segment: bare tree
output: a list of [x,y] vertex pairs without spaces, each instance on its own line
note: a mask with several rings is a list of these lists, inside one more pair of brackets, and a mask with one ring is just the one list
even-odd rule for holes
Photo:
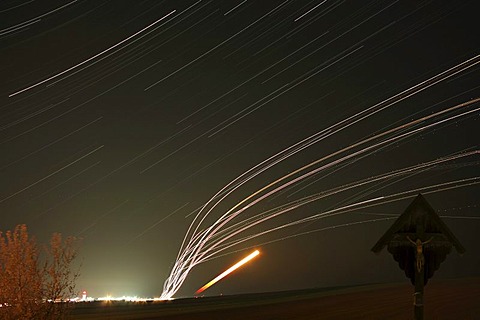
[[[63,319],[67,313],[66,310],[69,305],[65,303],[67,299],[71,298],[76,294],[75,289],[75,282],[79,275],[78,271],[73,273],[72,268],[72,263],[77,256],[77,241],[74,237],[69,237],[63,240],[61,234],[54,233],[51,238],[49,247],[46,247],[46,260],[43,268],[44,276],[43,290],[44,296],[50,303],[46,304],[45,314],[47,319]],[[62,303],[54,303],[56,302],[64,302]]]
[[53,234],[49,246],[39,247],[34,239],[28,235],[27,226],[19,225],[12,231],[8,231],[4,234],[0,233],[0,318],[5,320],[16,319],[62,319],[66,317],[68,309],[66,301],[75,294],[75,282],[79,274],[72,270],[72,264],[77,255],[77,242],[75,238],[70,237],[63,240],[61,235],[57,233]]
[[38,303],[42,298],[42,288],[43,276],[38,264],[38,253],[37,246],[34,240],[28,236],[26,225],[18,225],[13,232],[7,231],[4,235],[0,233],[0,265],[1,269],[0,278],[0,304],[2,304],[1,313],[2,319],[19,319],[23,317],[26,319],[33,319],[40,312],[40,306]]

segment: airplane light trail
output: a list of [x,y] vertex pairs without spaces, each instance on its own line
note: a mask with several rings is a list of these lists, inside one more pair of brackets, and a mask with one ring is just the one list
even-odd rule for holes
[[[397,201],[411,195],[413,191],[426,193],[443,191],[451,187],[437,183],[432,190],[427,186],[397,193],[380,195],[371,199],[353,201],[342,206],[323,211],[303,219],[295,219],[289,223],[275,226],[254,234],[245,234],[250,228],[262,224],[310,203],[368,184],[380,191],[382,180],[391,179],[398,181],[414,174],[432,170],[442,164],[466,157],[478,157],[479,149],[447,155],[434,160],[360,180],[293,201],[276,208],[253,215],[245,212],[257,204],[313,176],[375,153],[407,138],[422,134],[426,134],[434,128],[459,120],[479,111],[480,98],[476,98],[409,121],[356,142],[322,157],[268,183],[239,202],[217,218],[215,222],[208,226],[204,225],[205,220],[221,202],[242,186],[263,172],[295,154],[365,119],[369,115],[362,113],[347,118],[304,139],[263,161],[233,180],[214,195],[197,213],[184,238],[175,264],[169,277],[164,284],[163,299],[170,299],[184,282],[189,272],[197,265],[213,258],[226,250],[245,242],[282,229],[361,209],[365,204],[380,205],[386,201],[376,201],[383,198]],[[480,62],[480,55],[466,61],[408,89],[366,109],[371,113],[377,113],[403,100]],[[471,182],[453,181],[453,188],[469,186]],[[226,275],[222,275],[196,292],[201,292]]]
[[[158,23],[176,12],[176,10],[172,10],[172,11],[161,18],[152,23],[146,27],[119,42],[87,59],[83,60],[82,62],[78,63],[73,66],[45,79],[38,82],[13,93],[8,96],[10,98],[24,92],[34,88],[60,76],[73,70],[99,57],[117,47],[121,45]],[[124,46],[128,46],[133,43],[137,41],[137,39]],[[139,39],[145,36],[146,35],[142,35]],[[100,62],[103,58],[99,60]],[[95,64],[96,62],[92,63]]]
[[199,289],[194,294],[198,294],[204,291],[217,282],[229,274],[248,262],[260,254],[259,250],[256,250],[235,264],[219,275]]

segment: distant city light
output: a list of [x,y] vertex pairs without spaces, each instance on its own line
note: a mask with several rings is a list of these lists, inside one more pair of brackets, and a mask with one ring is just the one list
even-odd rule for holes
[[[75,297],[66,300],[69,302],[81,303],[84,302],[96,302],[94,301],[103,302],[144,302],[159,301],[163,301],[167,299],[162,299],[158,297],[142,297],[125,295],[117,297],[110,295],[95,298],[93,297],[88,297],[86,291],[82,291],[81,297]],[[167,300],[173,300],[172,298]],[[57,302],[63,302],[62,300]],[[51,302],[53,301],[48,300]]]

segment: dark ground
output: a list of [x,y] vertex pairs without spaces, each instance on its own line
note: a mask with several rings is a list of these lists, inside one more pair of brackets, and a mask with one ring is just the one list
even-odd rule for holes
[[[406,282],[401,284],[373,285],[345,288],[319,289],[258,294],[182,299],[166,302],[136,303],[118,302],[110,303],[96,302],[76,305],[71,319],[172,319],[176,320],[193,319],[233,319],[251,320],[258,319],[401,319],[413,319],[412,295],[413,287]],[[461,320],[480,319],[480,278],[432,281],[425,287],[425,319],[457,319]]]

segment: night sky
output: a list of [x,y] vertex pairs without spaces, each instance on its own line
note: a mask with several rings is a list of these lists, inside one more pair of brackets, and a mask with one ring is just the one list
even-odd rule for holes
[[[451,111],[441,112],[480,97],[480,37],[476,1],[414,1],[260,0],[70,1],[8,0],[0,2],[0,231],[24,222],[42,243],[54,232],[81,237],[81,276],[76,287],[92,296],[115,295],[159,296],[189,226],[200,207],[231,181],[268,159],[283,159],[235,188],[214,208],[202,226],[207,226],[251,194],[285,175],[292,174],[275,186],[293,182],[248,208],[233,220],[238,222],[300,199],[419,164],[451,157],[434,165],[339,192],[304,205],[237,235],[238,239],[330,210],[370,200],[374,205],[289,227],[242,243],[221,253],[232,253],[201,264],[192,270],[177,296],[187,296],[249,252],[253,246],[260,249],[261,257],[210,289],[204,294],[228,294],[407,280],[387,251],[376,257],[370,249],[420,190],[468,251],[462,258],[453,251],[433,278],[480,276],[479,232],[480,132],[479,103],[471,103]],[[324,135],[301,149],[286,149],[320,132]],[[375,136],[428,115],[429,119],[381,136]],[[326,165],[323,169],[297,182],[294,178]],[[385,203],[374,199],[397,194],[396,201]],[[324,157],[328,157],[296,174],[297,169]]]

